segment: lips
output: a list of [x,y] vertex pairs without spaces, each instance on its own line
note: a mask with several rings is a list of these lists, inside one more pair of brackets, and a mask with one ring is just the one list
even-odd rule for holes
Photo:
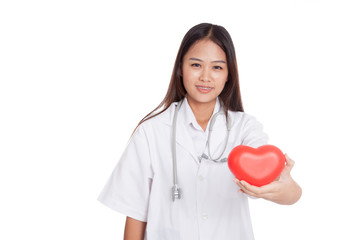
[[202,93],[207,93],[209,92],[214,88],[212,87],[200,85],[196,85],[196,87],[198,90],[199,91]]

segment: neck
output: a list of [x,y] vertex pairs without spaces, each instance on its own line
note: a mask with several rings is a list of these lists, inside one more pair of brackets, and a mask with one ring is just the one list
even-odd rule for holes
[[209,103],[202,103],[196,102],[191,99],[187,98],[189,105],[198,123],[202,128],[205,132],[208,123],[211,117],[215,107],[216,101],[216,99],[213,101]]

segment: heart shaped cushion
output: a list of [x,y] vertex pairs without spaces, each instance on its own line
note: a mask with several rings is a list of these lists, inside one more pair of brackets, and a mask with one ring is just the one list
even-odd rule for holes
[[243,145],[239,145],[233,149],[230,153],[228,157],[228,164],[230,171],[234,174],[236,178],[240,180],[244,180],[250,184],[254,185],[259,187],[270,183],[274,181],[280,174],[285,166],[286,159],[284,155],[280,149],[272,145],[264,145],[258,148],[254,148],[247,146]]

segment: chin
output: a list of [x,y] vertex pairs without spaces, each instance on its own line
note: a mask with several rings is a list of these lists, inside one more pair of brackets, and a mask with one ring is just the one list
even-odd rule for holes
[[[200,97],[196,97],[194,98],[190,97],[190,101],[203,104],[209,103],[216,102],[216,97],[207,97],[204,96]],[[188,96],[188,100],[189,102],[189,98]]]

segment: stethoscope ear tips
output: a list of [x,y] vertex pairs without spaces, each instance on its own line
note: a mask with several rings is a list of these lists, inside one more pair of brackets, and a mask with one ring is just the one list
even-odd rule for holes
[[172,198],[173,202],[177,199],[181,199],[181,189],[176,185],[175,184],[172,188]]

